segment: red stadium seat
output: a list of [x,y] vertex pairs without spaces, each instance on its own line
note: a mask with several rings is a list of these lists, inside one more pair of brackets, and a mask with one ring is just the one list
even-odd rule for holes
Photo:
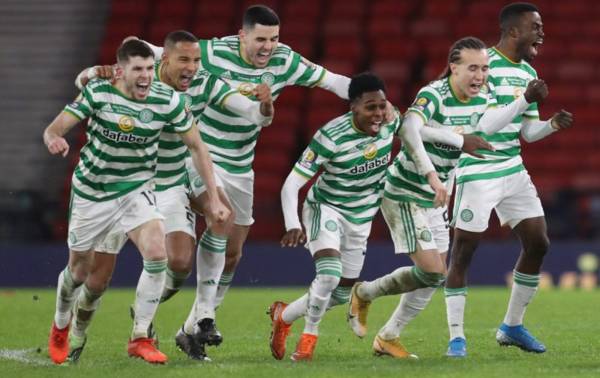
[[409,17],[413,15],[419,5],[419,2],[411,1],[383,0],[376,0],[370,2],[369,6],[372,13],[372,20],[376,20],[383,17],[395,18],[399,23],[408,20]]

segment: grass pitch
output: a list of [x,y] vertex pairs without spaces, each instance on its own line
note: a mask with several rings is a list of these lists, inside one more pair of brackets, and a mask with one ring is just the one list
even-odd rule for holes
[[399,297],[380,298],[372,305],[369,317],[369,333],[362,341],[353,335],[345,321],[345,307],[336,308],[327,313],[322,323],[314,360],[310,363],[294,363],[288,359],[304,326],[302,319],[296,323],[288,342],[287,356],[282,362],[272,359],[268,343],[270,321],[265,311],[274,300],[292,301],[304,292],[300,289],[232,289],[217,314],[217,323],[224,336],[224,343],[217,348],[208,348],[211,363],[199,363],[189,359],[175,347],[173,337],[187,315],[193,300],[193,290],[186,289],[160,307],[155,323],[159,334],[161,350],[171,358],[166,366],[155,366],[127,357],[126,344],[131,329],[128,308],[134,297],[134,289],[112,289],[107,292],[88,332],[88,343],[77,365],[53,366],[47,356],[47,338],[54,310],[55,292],[49,289],[0,289],[0,377],[188,377],[193,376],[216,377],[376,377],[509,377],[513,376],[544,377],[587,377],[600,376],[600,322],[598,316],[600,305],[600,292],[540,291],[530,306],[525,325],[546,344],[548,351],[541,355],[525,353],[516,348],[499,347],[495,341],[495,332],[503,317],[509,294],[506,288],[471,288],[467,299],[466,324],[469,357],[457,360],[444,357],[448,335],[443,294],[438,290],[429,307],[406,328],[401,337],[406,347],[420,358],[416,361],[404,361],[372,356],[371,345],[375,333],[391,313]]

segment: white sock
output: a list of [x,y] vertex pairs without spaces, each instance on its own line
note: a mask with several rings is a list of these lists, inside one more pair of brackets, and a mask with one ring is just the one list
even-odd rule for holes
[[225,272],[223,271],[220,278],[217,289],[217,293],[215,299],[215,308],[219,307],[224,299],[225,296],[230,286],[234,276],[235,272]]
[[72,275],[68,266],[59,274],[57,286],[56,309],[54,319],[55,324],[58,329],[63,329],[69,325],[71,320],[71,313],[74,301],[79,291],[78,289],[83,283],[76,283],[73,279]]
[[390,318],[384,326],[379,332],[379,335],[385,340],[390,340],[398,338],[405,326],[413,319],[427,306],[436,290],[437,289],[428,287],[415,290],[414,291],[402,294],[401,299],[399,304]]
[[227,239],[223,237],[213,235],[208,229],[202,236],[198,245],[197,256],[197,288],[195,306],[195,323],[205,318],[215,319],[215,304],[217,292],[217,284],[220,278],[225,262],[225,250]]
[[318,326],[326,310],[332,293],[339,283],[342,270],[342,265],[340,257],[323,257],[315,260],[316,270],[316,276],[311,284],[308,295],[308,304],[305,319],[305,325],[303,333],[318,335]]
[[[308,306],[308,293],[307,293],[289,304],[282,313],[282,318],[285,323],[290,324],[301,317],[306,315]],[[342,287],[338,286],[332,293],[327,306],[326,311],[329,311],[333,307],[345,304],[349,302],[351,287]]]
[[452,340],[458,337],[466,339],[464,332],[464,314],[467,290],[466,288],[457,288],[455,289],[445,288],[445,299],[446,303],[447,319],[449,330],[449,339]]
[[405,266],[397,269],[393,272],[369,282],[364,282],[360,284],[357,290],[357,293],[360,298],[366,301],[371,301],[378,297],[387,295],[398,294],[411,291],[416,289],[420,286],[415,277],[414,270],[417,267]]
[[144,260],[143,265],[143,270],[140,276],[136,290],[136,297],[134,305],[135,315],[133,328],[131,336],[132,340],[143,337],[148,337],[147,330],[155,315],[159,305],[162,292],[165,284],[167,259],[154,261]]
[[83,284],[75,306],[75,313],[72,332],[78,337],[84,337],[93,317],[94,314],[100,304],[103,292],[95,293],[90,292],[86,285]]
[[528,305],[537,291],[539,280],[539,275],[529,275],[520,273],[515,270],[513,273],[513,284],[510,298],[506,314],[503,322],[509,326],[514,326],[522,324],[527,305]]
[[289,304],[284,310],[282,314],[282,319],[285,323],[290,324],[301,317],[306,315],[307,310],[308,306],[308,293],[302,296]]

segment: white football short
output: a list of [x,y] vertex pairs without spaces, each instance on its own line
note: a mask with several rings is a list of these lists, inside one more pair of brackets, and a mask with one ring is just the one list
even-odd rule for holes
[[[228,172],[216,164],[212,164],[215,174],[216,185],[223,188],[235,212],[235,218],[234,223],[243,226],[249,226],[254,223],[253,214],[253,197],[254,173],[252,170],[248,172],[240,174],[233,174]],[[189,177],[192,194],[194,198],[206,191],[204,182],[196,171],[190,158],[186,158],[186,167]]]
[[163,220],[164,218],[157,209],[155,193],[150,189],[150,185],[147,184],[118,198],[99,202],[88,200],[73,194],[71,200],[70,209],[68,243],[70,250],[81,252],[95,250],[110,253],[118,253],[126,240],[126,233],[147,222],[156,219]]
[[470,181],[457,185],[452,225],[459,229],[472,232],[484,232],[488,227],[491,210],[494,209],[502,225],[508,224],[512,229],[523,220],[544,216],[542,205],[536,190],[527,171],[523,170],[508,176],[493,179]]
[[304,202],[302,216],[307,238],[307,242],[305,246],[310,252],[312,256],[317,252],[324,249],[333,249],[339,251],[341,255],[342,269],[342,277],[352,279],[358,278],[363,267],[366,251],[368,237],[370,233],[372,222],[361,224],[355,224],[349,221],[341,214],[331,207],[322,204],[310,202]]
[[448,251],[449,245],[449,231],[447,207],[435,208],[425,208],[411,202],[402,202],[394,201],[384,197],[381,205],[382,213],[390,231],[394,245],[396,254],[405,253],[411,254],[419,250],[436,250],[440,253],[444,253]]

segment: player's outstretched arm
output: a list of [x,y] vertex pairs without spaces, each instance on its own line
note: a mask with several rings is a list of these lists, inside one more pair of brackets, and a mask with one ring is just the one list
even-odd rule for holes
[[308,177],[299,174],[293,170],[292,170],[288,176],[281,190],[281,202],[285,223],[286,231],[281,240],[281,247],[295,247],[299,244],[305,243],[306,237],[303,231],[298,215],[298,194],[300,189],[309,181]]
[[483,158],[484,156],[476,152],[476,151],[481,149],[493,151],[494,150],[493,146],[480,137],[475,135],[467,134],[461,135],[449,130],[441,128],[423,127],[419,130],[423,141],[434,143],[442,143],[462,150],[463,151],[476,157]]
[[416,113],[409,111],[406,116],[400,129],[399,135],[405,145],[415,164],[418,171],[421,175],[426,176],[429,184],[435,192],[434,203],[435,207],[439,207],[447,205],[449,198],[446,187],[441,182],[433,165],[426,152],[420,134],[420,129],[424,127],[424,123],[423,118]]
[[204,213],[207,218],[207,222],[212,222],[223,223],[230,215],[230,210],[220,201],[214,176],[213,164],[206,145],[202,140],[195,123],[189,130],[179,135],[190,151],[195,168],[205,184],[207,189],[208,202],[207,211]]
[[565,110],[561,110],[560,112],[554,114],[552,118],[546,121],[542,121],[525,117],[523,119],[523,126],[521,130],[521,135],[525,141],[531,143],[542,139],[557,131],[569,128],[572,126],[573,119],[573,115],[569,112]]
[[243,117],[254,124],[263,127],[270,125],[274,115],[274,107],[270,88],[265,84],[259,84],[255,90],[255,96],[259,101],[253,101],[238,92],[233,93],[226,97],[222,105],[224,108],[238,115]]
[[327,71],[324,76],[322,80],[319,82],[318,86],[329,91],[335,93],[339,97],[348,100],[348,91],[351,79],[345,76],[333,73],[334,72]]
[[64,157],[66,157],[69,151],[69,145],[64,138],[67,132],[80,122],[79,119],[69,113],[63,111],[57,116],[45,130],[43,134],[43,140],[50,153],[54,155],[59,153]]
[[530,81],[524,94],[508,105],[501,107],[495,107],[487,109],[484,114],[478,122],[477,129],[482,131],[488,135],[494,134],[510,124],[513,119],[527,110],[530,104],[536,102],[540,102],[546,98],[548,94],[548,90],[547,86],[543,80],[535,79]]

